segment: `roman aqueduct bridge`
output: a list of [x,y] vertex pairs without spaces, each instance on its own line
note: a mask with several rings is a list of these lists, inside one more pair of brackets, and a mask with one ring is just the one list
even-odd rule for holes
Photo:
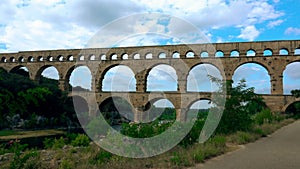
[[[0,53],[0,66],[9,72],[13,72],[21,67],[27,67],[30,79],[38,81],[42,75],[43,70],[49,67],[54,66],[59,73],[59,87],[63,90],[70,91],[69,79],[73,70],[78,66],[86,66],[90,69],[92,76],[92,89],[91,93],[95,93],[96,97],[96,101],[98,105],[107,99],[115,95],[122,95],[129,98],[132,105],[136,110],[140,110],[135,115],[136,120],[140,119],[141,113],[149,102],[162,98],[170,99],[177,111],[177,117],[180,118],[182,110],[188,109],[191,104],[202,99],[210,99],[212,93],[200,93],[187,91],[187,77],[191,69],[198,65],[205,64],[209,64],[215,66],[221,73],[224,80],[231,80],[236,69],[240,66],[247,63],[255,63],[261,65],[267,70],[271,80],[271,94],[266,95],[262,95],[268,107],[274,111],[283,112],[291,104],[299,100],[289,95],[283,95],[283,73],[287,65],[294,62],[300,61],[300,40],[295,40],[291,41],[276,41],[254,42],[227,43],[205,44],[175,45],[157,46],[127,47],[88,49],[56,50],[30,51],[23,51],[15,53]],[[102,91],[102,83],[105,73],[113,67],[119,65],[124,65],[129,67],[134,72],[136,81],[136,91],[132,92],[108,92]],[[151,69],[159,64],[165,64],[174,68],[177,74],[177,83],[178,87],[177,91],[167,92],[147,92],[147,77]]]

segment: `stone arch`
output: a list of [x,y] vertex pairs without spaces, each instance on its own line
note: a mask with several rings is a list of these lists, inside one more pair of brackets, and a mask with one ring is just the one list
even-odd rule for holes
[[273,50],[269,48],[266,48],[264,51],[263,56],[273,56]]
[[128,60],[129,59],[129,55],[127,53],[123,53],[121,56],[122,60]]
[[18,62],[22,63],[26,61],[25,60],[24,56],[21,56],[18,58]]
[[300,60],[296,60],[291,62],[286,65],[284,71],[282,72],[283,78],[283,89],[284,93],[282,94],[291,94],[290,91],[294,89],[300,89],[300,84],[299,86],[300,80],[300,74],[296,72],[300,72],[300,67],[299,69],[300,64]]
[[[269,70],[270,70],[267,66],[261,63],[257,62],[245,62],[236,66],[233,72],[232,80],[234,81],[233,85],[237,85],[241,79],[245,79],[246,81],[247,87],[255,87],[255,92],[259,94],[271,94],[272,90],[271,92],[272,85],[271,87],[271,79]],[[252,71],[255,71],[255,73],[248,73]],[[254,68],[251,64],[254,64],[255,66]],[[259,79],[261,81],[256,81]],[[257,74],[260,73],[262,74]],[[264,78],[261,77],[263,76]],[[255,82],[254,80],[255,78]]]
[[67,61],[74,61],[74,56],[72,55],[68,55],[67,57]]
[[[153,91],[177,91],[178,89],[178,76],[175,68],[170,65],[163,63],[157,63],[148,68],[145,78],[146,90],[146,92]],[[163,88],[161,88],[155,87],[155,86],[159,86]],[[153,75],[156,74],[161,74],[162,72],[162,75]],[[159,67],[163,67],[161,68],[159,70]]]
[[194,52],[190,50],[191,51],[186,52],[185,57],[188,58],[195,58],[195,53]]
[[95,61],[96,60],[96,56],[93,54],[92,53],[89,57],[90,62],[91,61]]
[[107,58],[105,54],[101,54],[100,56],[100,60],[104,60],[102,61],[107,60]]
[[[102,72],[100,76],[100,81],[99,79],[100,87],[100,91],[132,91],[130,92],[136,91],[136,85],[137,81],[136,80],[134,71],[128,66],[123,64],[114,64],[105,68]],[[110,89],[104,84],[106,83],[110,83],[112,86],[114,82],[114,78],[118,83],[125,83],[119,86],[114,86],[115,89],[110,88]],[[115,70],[113,71],[116,71],[109,75],[108,74],[113,68],[119,69],[119,68],[123,69],[127,69],[126,71],[122,71],[121,73]],[[113,79],[105,79],[106,75],[111,76],[113,76]]]
[[109,120],[113,122],[109,124],[112,125],[118,125],[122,122],[127,122],[134,121],[134,117],[135,111],[133,106],[129,101],[122,97],[118,96],[108,96],[101,101],[99,105],[99,110],[107,121]]
[[42,62],[44,60],[43,56],[38,56],[37,61]]
[[149,53],[146,53],[145,58],[146,59],[153,59],[153,54],[151,52],[147,52]]
[[43,72],[47,69],[51,67],[55,68],[57,72],[58,77],[59,79],[59,72],[57,68],[55,66],[51,65],[45,65],[41,67],[40,67],[36,74],[35,80],[39,80],[42,75]]
[[215,54],[215,57],[224,57],[224,52],[221,50],[217,50]]
[[165,52],[160,52],[158,56],[159,59],[163,59],[167,58],[167,56]]
[[[73,89],[84,90],[91,90],[93,88],[92,83],[93,78],[92,77],[91,68],[86,65],[82,64],[78,64],[71,67],[67,70],[67,72],[64,77],[65,83],[65,89],[66,91],[70,91],[72,88],[71,81],[74,80],[75,80],[74,84]],[[82,80],[77,80],[81,82],[79,83],[77,83],[76,79],[74,79],[72,75],[73,75],[74,71],[79,68],[86,68],[88,72],[81,72],[82,74],[87,73],[89,73],[91,77],[90,78],[87,74],[83,75],[82,76],[82,77],[87,78]],[[82,84],[87,83],[84,85]],[[81,75],[80,77],[81,79]]]
[[29,62],[34,62],[34,57],[33,56],[29,56],[27,60]]
[[203,58],[208,58],[209,57],[209,53],[207,51],[203,51],[200,53],[200,57]]
[[[171,120],[175,121],[177,116],[177,114],[174,103],[169,99],[168,98],[160,97],[156,97],[148,101],[144,107],[145,107],[142,118],[143,123],[144,122],[150,122],[160,118],[163,113],[168,113],[168,116],[172,116],[170,117],[172,118],[167,120]],[[169,111],[170,110],[172,111]]]
[[239,51],[235,49],[236,50],[232,50],[230,53],[230,57],[239,57],[240,56],[240,52]]
[[118,55],[116,53],[112,53],[110,56],[110,60],[118,60]]
[[6,57],[2,57],[1,60],[2,63],[6,63],[7,61]]
[[139,53],[135,53],[134,55],[133,53],[133,59],[137,60],[135,59],[141,59],[140,54]]
[[190,120],[193,118],[190,118],[191,116],[195,118],[199,117],[200,113],[205,113],[207,114],[202,114],[203,118],[207,118],[206,117],[208,114],[208,110],[212,107],[211,100],[208,98],[200,98],[195,100],[190,103],[189,104],[187,108],[188,108],[187,115],[187,119],[191,119]]
[[296,103],[300,103],[300,98],[295,98],[295,100],[289,102],[282,107],[281,112],[282,112],[286,113],[287,109],[291,106]]
[[180,58],[180,53],[178,51],[174,51],[176,52],[173,52],[172,57],[173,58]]
[[13,62],[17,62],[16,61],[15,57],[10,57],[10,62],[15,63]]
[[294,55],[300,55],[300,48],[296,48],[294,52]]
[[280,48],[279,55],[283,55],[284,56],[289,55],[289,52],[287,48],[282,48],[281,50]]
[[251,57],[256,56],[256,51],[253,49],[249,49],[246,54],[247,57]]
[[211,102],[211,98],[199,98],[201,99],[196,99],[192,101],[189,103],[187,108],[190,109],[192,108],[192,106],[196,105],[194,104],[200,101],[206,101]]
[[78,61],[84,61],[85,60],[85,56],[83,55],[79,55],[78,58],[79,58]]
[[56,59],[56,60],[60,62],[64,61],[64,56],[62,55],[58,55]]
[[52,56],[48,56],[47,59],[47,61],[52,62],[54,61],[54,57]]
[[30,73],[27,67],[22,65],[20,65],[13,67],[9,72],[9,73],[13,73],[21,75],[29,78],[30,77]]
[[[219,68],[213,64],[211,63],[202,62],[194,65],[191,67],[187,75],[186,80],[187,81],[186,86],[187,92],[212,92],[218,90],[217,86],[214,84],[213,83],[208,76],[209,75],[214,76],[221,79],[225,79],[222,74]],[[206,89],[207,87],[208,86],[212,87],[210,89]],[[196,71],[196,73],[192,73],[195,71]]]

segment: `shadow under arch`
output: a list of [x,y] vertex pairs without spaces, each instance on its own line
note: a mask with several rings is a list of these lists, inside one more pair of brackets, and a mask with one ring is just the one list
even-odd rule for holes
[[13,68],[9,71],[9,73],[13,73],[21,75],[28,78],[30,77],[30,73],[27,67],[22,65],[18,65],[20,66],[17,66]]
[[297,119],[300,118],[300,98],[297,98],[296,101],[290,103],[284,106],[282,110],[283,113],[290,116],[296,117]]
[[115,96],[111,97],[109,97],[107,98],[99,104],[99,110],[102,115],[107,122],[107,123],[111,125],[111,126],[120,125],[123,123],[127,123],[135,121],[134,120],[134,110],[132,105],[125,99],[121,97]]

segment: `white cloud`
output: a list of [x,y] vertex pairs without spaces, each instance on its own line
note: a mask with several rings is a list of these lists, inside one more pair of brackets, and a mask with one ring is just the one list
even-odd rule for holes
[[294,34],[295,35],[300,35],[300,28],[298,28],[290,27],[286,29],[285,32],[286,35]]
[[[265,0],[208,0],[204,1],[188,0],[169,1],[165,0],[155,0],[151,1],[143,0],[126,0],[122,1],[114,0],[101,0],[97,1],[91,0],[51,0],[46,2],[41,0],[33,0],[29,1],[17,0],[3,0],[0,5],[0,44],[6,44],[7,48],[5,51],[30,50],[85,47],[84,45],[98,29],[111,22],[120,22],[116,19],[134,14],[141,13],[157,12],[163,14],[168,14],[184,19],[179,25],[177,19],[174,25],[174,19],[166,20],[159,24],[161,18],[133,18],[122,23],[108,32],[102,32],[103,39],[101,45],[96,47],[105,47],[112,44],[117,43],[136,32],[158,32],[166,36],[172,36],[167,41],[165,37],[161,41],[158,36],[150,38],[139,38],[137,44],[134,38],[123,43],[125,45],[129,44],[134,45],[157,44],[163,41],[169,44],[182,42],[183,39],[191,43],[198,43],[207,42],[210,38],[217,39],[208,31],[213,28],[218,29],[231,26],[247,31],[254,25],[264,22],[269,22],[269,27],[278,26],[282,20],[279,18],[285,14],[275,9],[274,4]],[[205,40],[201,34],[196,35],[189,33],[192,23],[199,32],[203,30],[203,34],[212,35]],[[253,38],[245,37],[245,35],[240,35],[242,39],[255,39],[259,34],[257,30],[252,28],[252,32]],[[176,29],[177,33],[170,32]],[[273,1],[278,4],[278,0]]]
[[252,41],[257,38],[260,34],[260,33],[256,28],[256,27],[252,25],[253,26],[248,26],[244,28],[241,30],[241,34],[237,37],[239,38],[247,40]]
[[269,22],[267,26],[270,28],[271,28],[281,25],[284,21],[280,19],[281,20],[271,21]]

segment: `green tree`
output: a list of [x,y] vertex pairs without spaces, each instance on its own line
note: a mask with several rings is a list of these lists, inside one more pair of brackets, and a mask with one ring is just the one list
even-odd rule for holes
[[227,84],[223,83],[222,85],[227,87],[221,87],[220,90],[227,89],[227,96],[225,104],[225,108],[221,120],[217,129],[217,132],[222,133],[230,133],[238,131],[245,131],[249,130],[252,126],[253,122],[252,116],[260,111],[266,106],[261,96],[254,93],[254,88],[247,88],[246,82],[243,78],[236,87],[232,87],[233,81],[227,81]]

